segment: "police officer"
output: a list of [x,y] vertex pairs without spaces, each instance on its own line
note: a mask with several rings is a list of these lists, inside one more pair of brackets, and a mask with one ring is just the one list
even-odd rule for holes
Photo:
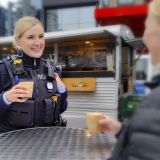
[[[60,70],[56,68],[54,64],[48,60],[48,61],[42,59],[42,56],[45,45],[44,34],[44,29],[42,24],[39,20],[34,17],[26,16],[18,20],[15,25],[14,36],[14,43],[20,56],[9,58],[0,62],[0,133],[22,128],[32,127],[39,126],[47,126],[56,125],[59,120],[59,115],[66,110],[67,106],[67,92],[66,88],[64,84],[61,80],[58,74]],[[25,86],[19,83],[21,81],[34,81],[34,87],[32,97],[29,98],[29,90]]]

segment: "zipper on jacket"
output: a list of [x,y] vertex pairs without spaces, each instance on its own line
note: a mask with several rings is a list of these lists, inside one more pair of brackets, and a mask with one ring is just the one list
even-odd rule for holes
[[30,74],[31,74],[33,81],[34,79],[35,91],[36,95],[35,102],[34,107],[35,105],[34,110],[34,126],[39,126],[39,113],[40,115],[39,110],[39,106],[40,102],[39,97],[39,92],[38,87],[36,75],[37,77],[37,75],[34,71],[30,70]]

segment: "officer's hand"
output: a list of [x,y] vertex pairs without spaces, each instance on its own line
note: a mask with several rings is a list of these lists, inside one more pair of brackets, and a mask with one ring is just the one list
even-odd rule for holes
[[58,85],[64,85],[64,84],[57,73],[55,71],[54,75],[55,73],[55,77],[57,84]]
[[101,125],[102,131],[103,132],[116,135],[120,130],[120,129],[122,125],[120,121],[119,123],[119,121],[114,119],[109,116],[104,116],[103,119],[100,120],[99,123]]
[[6,95],[7,100],[10,102],[24,102],[29,98],[25,98],[28,97],[29,92],[26,87],[20,84],[18,84],[14,86],[9,90],[5,93]]

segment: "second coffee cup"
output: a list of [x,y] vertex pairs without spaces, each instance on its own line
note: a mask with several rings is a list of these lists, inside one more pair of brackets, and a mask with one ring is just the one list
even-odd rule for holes
[[100,112],[89,112],[87,113],[86,114],[86,119],[88,130],[91,135],[100,133],[101,131],[101,127],[99,123],[99,120],[103,118],[104,114]]

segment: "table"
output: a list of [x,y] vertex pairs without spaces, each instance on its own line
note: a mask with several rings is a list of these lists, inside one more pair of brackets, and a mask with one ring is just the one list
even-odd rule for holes
[[87,130],[83,129],[76,129],[61,127],[38,127],[36,128],[31,128],[13,131],[5,133],[0,134],[0,160],[106,160],[110,156],[112,149],[112,145],[109,141],[106,134],[100,134],[93,136],[89,136]]

